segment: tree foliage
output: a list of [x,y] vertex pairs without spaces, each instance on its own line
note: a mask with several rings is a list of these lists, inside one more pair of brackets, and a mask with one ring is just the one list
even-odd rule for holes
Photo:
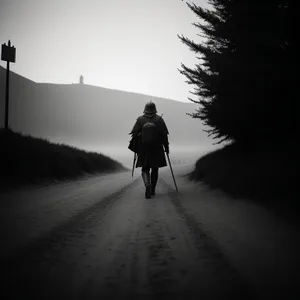
[[205,38],[205,42],[197,43],[182,35],[178,37],[199,57],[198,63],[192,68],[182,64],[180,71],[187,79],[188,83],[195,86],[194,93],[198,100],[188,98],[192,101],[199,104],[199,109],[190,115],[195,118],[200,118],[209,128],[207,132],[220,142],[228,140],[244,143],[275,143],[290,140],[295,134],[297,85],[296,81],[299,64],[296,53],[298,49],[296,45],[296,20],[292,14],[295,10],[293,0],[210,0],[211,9],[206,9],[194,4],[187,4],[190,9],[199,17],[200,21],[194,24]]

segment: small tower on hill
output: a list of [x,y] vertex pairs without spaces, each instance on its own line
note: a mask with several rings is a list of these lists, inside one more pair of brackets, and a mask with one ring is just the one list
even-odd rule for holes
[[83,75],[80,75],[79,82],[80,84],[84,84],[83,77]]

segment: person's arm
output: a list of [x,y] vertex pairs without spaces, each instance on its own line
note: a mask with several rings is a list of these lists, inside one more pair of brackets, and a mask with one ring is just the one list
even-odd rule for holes
[[164,121],[161,116],[160,121],[160,129],[162,137],[162,143],[164,147],[166,153],[169,154],[169,145],[168,136],[169,132],[166,125]]
[[133,127],[130,133],[128,134],[130,134],[134,137],[138,136],[140,134],[142,127],[138,119],[137,118],[136,122]]
[[128,148],[132,151],[136,153],[140,152],[139,151],[141,138],[140,140],[141,127],[142,128],[140,123],[137,118],[137,120],[135,124],[134,124],[133,128],[129,134],[131,134],[132,138],[131,137],[130,143]]
[[166,153],[169,154],[169,146],[168,135],[167,134],[163,136],[163,142],[162,142]]

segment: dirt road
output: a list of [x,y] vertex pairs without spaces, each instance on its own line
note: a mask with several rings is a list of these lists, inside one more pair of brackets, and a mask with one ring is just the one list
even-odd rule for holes
[[299,245],[298,230],[265,210],[245,200],[233,200],[218,192],[210,191],[202,185],[189,182],[184,176],[192,167],[186,166],[175,168],[180,193],[175,193],[168,169],[162,170],[157,189],[157,196],[145,200],[142,180],[137,173],[133,179],[128,172],[83,179],[78,181],[37,188],[31,188],[1,195],[1,291],[6,293],[5,299],[269,299],[299,299]]

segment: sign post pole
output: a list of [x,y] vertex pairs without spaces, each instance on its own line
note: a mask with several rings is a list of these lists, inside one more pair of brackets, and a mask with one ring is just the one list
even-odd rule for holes
[[9,84],[10,66],[10,62],[15,62],[16,54],[16,48],[13,46],[11,46],[11,43],[9,39],[8,44],[9,45],[3,44],[2,43],[2,47],[1,60],[2,60],[7,62],[6,77],[6,89],[5,108],[5,120],[4,125],[5,129],[8,129],[9,127]]
[[8,129],[9,113],[9,75],[10,67],[10,63],[11,62],[7,61],[6,78],[6,92],[5,109],[5,129]]

